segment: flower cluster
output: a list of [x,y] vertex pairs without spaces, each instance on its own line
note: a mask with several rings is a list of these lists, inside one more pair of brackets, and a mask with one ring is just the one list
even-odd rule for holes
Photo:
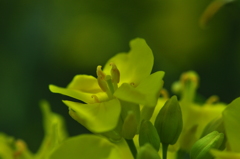
[[190,71],[182,74],[179,80],[173,84],[172,90],[176,95],[169,97],[167,91],[163,88],[163,81],[164,71],[158,71],[151,74],[154,60],[152,52],[148,46],[144,39],[137,38],[130,42],[130,49],[129,53],[120,53],[110,59],[102,69],[102,66],[97,66],[96,73],[96,77],[88,75],[76,75],[67,87],[60,87],[53,85],[49,85],[49,89],[54,93],[59,93],[79,100],[79,102],[64,100],[63,102],[69,109],[69,113],[71,117],[92,132],[92,134],[83,134],[73,137],[68,137],[65,129],[63,120],[60,115],[51,112],[47,102],[42,102],[41,105],[44,117],[44,129],[46,134],[41,147],[36,154],[31,153],[27,148],[26,144],[21,140],[16,140],[4,134],[0,134],[0,159],[64,159],[68,158],[75,159],[99,159],[103,158],[108,159],[177,159],[209,159],[213,158],[224,159],[240,158],[240,123],[240,118],[238,114],[240,111],[240,98],[238,98],[228,105],[218,102],[217,96],[212,96],[204,102],[198,103],[195,101],[197,94],[196,92],[199,85],[199,78],[195,71]]
[[[86,75],[79,75],[75,76],[71,83],[65,88],[58,87],[50,84],[50,90],[55,93],[63,94],[77,99],[83,102],[83,103],[68,101],[63,101],[69,108],[69,114],[81,124],[94,133],[104,134],[113,140],[117,140],[123,137],[131,140],[138,131],[141,120],[150,118],[158,99],[163,83],[164,72],[160,71],[151,74],[153,63],[153,56],[151,50],[143,39],[137,39],[130,42],[131,49],[129,53],[121,53],[110,59],[102,70],[102,66],[98,66],[96,70],[97,78]],[[140,104],[143,107],[141,112]]]

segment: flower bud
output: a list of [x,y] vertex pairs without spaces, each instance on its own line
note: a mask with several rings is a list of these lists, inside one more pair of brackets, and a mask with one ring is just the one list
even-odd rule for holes
[[158,153],[151,145],[147,143],[148,144],[146,144],[139,149],[139,151],[137,155],[137,159],[160,159],[160,157]]
[[157,151],[159,151],[160,145],[160,139],[159,137],[156,129],[151,122],[147,120],[143,120],[140,128],[139,135],[139,145],[142,146],[146,144],[147,143],[151,144],[155,149]]
[[182,125],[183,123],[182,118],[182,114],[181,109],[176,96],[172,96],[164,105],[157,115],[154,126],[155,126],[159,136],[162,143],[167,145],[170,144],[172,145],[175,144],[182,130]]
[[216,131],[214,131],[210,133],[197,141],[193,146],[190,152],[190,158],[193,159],[211,159],[214,157],[208,152],[212,149],[218,149],[221,145],[224,139],[224,137],[223,133],[220,133]]
[[125,119],[122,127],[122,136],[126,139],[132,139],[135,135],[137,133],[138,123],[136,116],[133,111],[129,111],[128,114]]
[[[225,136],[225,133],[226,135],[224,126],[223,122],[223,118],[221,117],[214,119],[210,122],[208,124],[205,128],[202,134],[202,137],[205,136],[210,133],[214,131],[218,131],[219,133],[223,133]],[[227,140],[225,137],[220,147],[219,148],[220,150],[224,150],[226,146],[226,142]]]
[[214,131],[217,131],[221,133],[225,133],[223,121],[223,118],[221,117],[214,119],[208,123],[203,132],[201,137],[205,136],[210,133]]

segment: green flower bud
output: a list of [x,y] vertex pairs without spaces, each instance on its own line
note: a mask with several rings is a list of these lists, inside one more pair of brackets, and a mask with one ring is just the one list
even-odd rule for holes
[[[201,137],[203,137],[210,133],[214,131],[218,131],[219,133],[223,133],[225,136],[225,133],[226,135],[224,126],[223,122],[223,118],[221,117],[214,119],[210,122],[208,124],[205,128],[203,132]],[[220,147],[219,148],[220,150],[224,150],[225,149],[225,145],[227,140],[225,137]]]
[[198,125],[193,125],[193,126],[186,130],[184,132],[179,140],[181,141],[179,141],[181,144],[181,149],[187,152],[189,152],[194,143],[198,140],[198,136],[197,138],[196,134],[198,127]]
[[158,134],[162,143],[166,145],[171,144],[171,145],[175,144],[182,130],[182,125],[183,123],[182,118],[182,114],[181,109],[176,96],[172,96],[164,105],[158,114],[156,118],[154,126],[156,127]]
[[210,133],[197,141],[193,146],[190,152],[190,158],[193,159],[211,159],[214,157],[208,152],[212,149],[218,149],[221,145],[224,139],[224,137],[223,133],[220,133],[216,131],[214,131]]
[[137,159],[160,159],[160,157],[158,153],[151,145],[147,143],[148,144],[146,144],[139,149],[139,151],[137,155]]
[[201,137],[203,137],[210,133],[214,131],[217,131],[221,133],[225,133],[223,121],[223,118],[221,117],[214,119],[210,122],[208,124],[205,128],[203,132]]
[[124,121],[122,128],[122,136],[126,139],[132,139],[135,135],[137,132],[138,125],[138,121],[136,117],[136,116],[133,111],[129,111],[127,116]]
[[160,145],[160,139],[159,137],[156,129],[150,121],[144,120],[141,125],[139,133],[139,145],[142,146],[146,144],[147,143],[151,144],[156,150],[157,151],[159,151]]

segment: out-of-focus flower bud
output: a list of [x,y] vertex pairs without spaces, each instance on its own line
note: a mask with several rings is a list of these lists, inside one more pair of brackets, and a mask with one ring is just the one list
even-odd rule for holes
[[158,153],[151,145],[147,143],[148,144],[146,144],[139,149],[139,151],[137,155],[137,159],[160,159],[160,157]]
[[126,139],[132,139],[135,135],[137,132],[138,125],[138,121],[136,116],[133,111],[129,111],[128,114],[125,119],[122,127],[122,136]]
[[225,133],[223,121],[223,118],[221,117],[214,119],[210,122],[208,124],[205,128],[203,132],[201,137],[203,137],[210,133],[214,131],[217,131],[221,133]]
[[[220,133],[224,133],[222,134],[226,135],[224,126],[223,122],[223,118],[221,117],[214,119],[210,122],[209,123],[205,128],[202,134],[202,138],[203,137],[210,133],[214,131],[218,131]],[[225,137],[220,147],[219,148],[220,150],[224,150],[225,148],[226,140],[227,140]]]
[[182,118],[182,114],[181,109],[176,96],[172,96],[165,104],[160,111],[157,116],[155,122],[154,126],[155,126],[159,136],[162,143],[167,145],[170,144],[172,145],[175,144],[182,130],[182,123],[183,125]]
[[159,151],[160,145],[160,139],[159,137],[156,129],[150,121],[144,120],[141,125],[139,133],[139,145],[142,146],[146,144],[147,143],[151,144],[156,150],[157,151]]
[[190,152],[190,158],[193,159],[211,159],[214,157],[208,152],[212,149],[218,149],[221,145],[224,139],[224,137],[223,133],[220,133],[216,131],[214,131],[210,133],[197,141],[193,146]]

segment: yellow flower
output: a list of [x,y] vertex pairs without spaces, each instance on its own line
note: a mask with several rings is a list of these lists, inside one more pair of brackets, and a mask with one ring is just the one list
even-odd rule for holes
[[[119,53],[108,61],[102,71],[101,66],[97,66],[97,78],[87,75],[79,75],[75,76],[71,83],[65,88],[58,87],[53,85],[48,86],[53,93],[58,93],[75,98],[87,104],[69,101],[63,101],[69,108],[69,112],[72,117],[91,131],[97,133],[107,132],[115,128],[119,121],[120,114],[122,109],[122,101],[127,102],[144,105],[150,107],[155,107],[157,101],[158,95],[163,83],[162,79],[164,74],[165,73],[161,71],[151,74],[153,63],[153,55],[151,50],[143,39],[138,38],[131,41],[130,46],[131,49],[129,53]],[[137,116],[139,116],[139,112],[137,111],[133,113]]]
[[[173,92],[180,94],[180,104],[182,112],[183,124],[183,128],[179,138],[175,145],[169,147],[170,152],[171,150],[176,152],[179,148],[187,152],[191,149],[192,145],[200,138],[204,129],[209,122],[218,117],[221,116],[222,112],[225,108],[225,104],[221,103],[215,103],[217,99],[215,96],[210,97],[203,105],[199,104],[194,101],[196,92],[199,82],[199,78],[197,74],[192,71],[188,71],[190,72],[183,73],[179,81],[173,84]],[[156,107],[151,121],[154,122],[157,114],[160,110],[164,104],[167,99],[167,97],[163,98],[159,98],[158,103]]]

